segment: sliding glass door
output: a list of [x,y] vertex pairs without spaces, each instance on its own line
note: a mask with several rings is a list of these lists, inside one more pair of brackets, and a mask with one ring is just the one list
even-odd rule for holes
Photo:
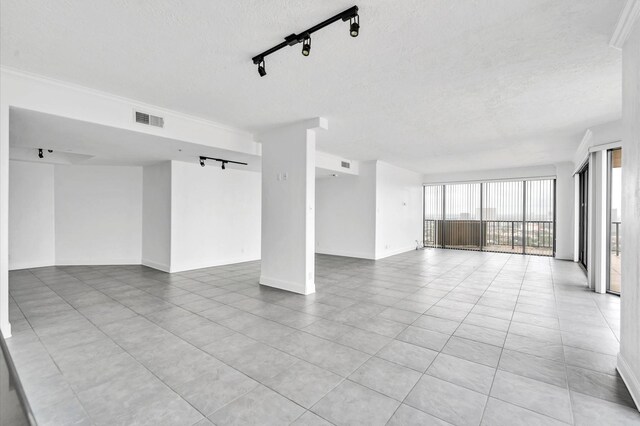
[[437,185],[426,185],[424,189],[424,246],[435,247],[553,256],[555,251],[555,179],[539,179],[537,180],[499,181]]
[[484,247],[486,251],[523,253],[523,181],[518,181],[483,182],[483,223]]
[[481,250],[480,184],[474,183],[472,184],[454,184],[445,186],[444,231],[444,248],[455,248],[471,250]]
[[424,239],[423,243],[425,247],[441,247],[443,239],[443,216],[444,212],[443,207],[443,187],[440,185],[424,186],[423,208],[424,224]]
[[588,256],[588,192],[589,170],[587,164],[579,173],[579,232],[578,241],[579,245],[578,258],[580,263],[586,270],[588,267],[587,254]]
[[608,206],[609,228],[608,232],[609,236],[608,240],[608,275],[607,290],[613,293],[620,294],[621,290],[621,263],[620,259],[623,239],[621,218],[622,188],[622,149],[608,150]]
[[549,256],[554,255],[554,233],[555,211],[555,180],[531,180],[525,182],[525,218],[524,225],[525,229],[524,240],[525,253]]

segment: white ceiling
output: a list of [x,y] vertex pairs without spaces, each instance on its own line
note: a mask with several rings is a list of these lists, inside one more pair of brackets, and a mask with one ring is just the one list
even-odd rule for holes
[[319,134],[318,149],[358,160],[380,159],[424,173],[536,165],[571,159],[585,128],[620,118],[621,104],[621,53],[607,46],[624,0],[487,0],[483,1],[419,0],[369,0],[359,3],[361,34],[356,40],[348,36],[348,23],[336,23],[313,36],[311,57],[302,57],[299,45],[267,57],[267,77],[260,78],[249,58],[281,41],[285,35],[300,31],[354,4],[350,1],[291,1],[283,0],[207,1],[43,0],[1,0],[1,65],[41,74],[257,132],[276,125],[317,116],[328,117],[330,130]]

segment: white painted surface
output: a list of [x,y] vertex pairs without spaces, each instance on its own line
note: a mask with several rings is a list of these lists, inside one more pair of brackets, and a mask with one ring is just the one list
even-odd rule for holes
[[489,170],[476,170],[464,172],[429,174],[424,174],[424,183],[430,184],[439,183],[473,182],[491,180],[516,179],[529,178],[548,177],[555,176],[556,172],[556,167],[552,164],[539,166],[516,168],[497,169]]
[[169,272],[171,267],[171,168],[171,161],[166,161],[154,165],[144,166],[143,171],[143,194],[142,217],[142,264],[158,269]]
[[388,164],[379,160],[376,164],[376,244],[375,257],[378,259],[411,250],[416,248],[416,241],[421,242],[423,238],[422,205],[422,176],[417,173]]
[[332,130],[318,139],[320,150],[359,160],[378,159],[422,172],[517,166],[570,161],[585,128],[620,118],[620,52],[607,46],[624,0],[587,0],[577,1],[499,0],[488,2],[438,2],[369,0],[361,6],[361,35],[357,38],[348,37],[347,23],[339,22],[322,31],[309,58],[302,58],[297,45],[266,58],[267,77],[260,78],[249,58],[282,40],[284,36],[308,27],[353,4],[340,1],[296,2],[281,0],[238,2],[182,2],[155,0],[150,14],[148,2],[83,1],[60,6],[55,2],[9,1],[2,3],[0,61],[4,65],[46,75],[259,132],[270,127],[321,114],[335,118]]
[[[139,124],[132,128],[121,128],[113,126],[119,122],[114,121],[109,125],[98,124],[20,108],[12,108],[10,123],[11,129],[11,159],[34,161],[38,148],[51,149],[53,153],[46,153],[45,161],[61,164],[100,165],[147,165],[170,160],[178,160],[197,164],[200,155],[245,162],[247,166],[232,165],[228,167],[255,170],[259,170],[260,162],[258,153],[249,153],[216,147],[209,143],[195,143],[170,137],[167,129],[159,129],[153,134],[143,132],[145,126]],[[169,120],[165,126],[176,124]],[[184,131],[179,136],[186,136],[188,132]],[[190,131],[198,130],[196,124]]]
[[[338,156],[319,151],[316,151],[316,158],[315,162],[316,168],[316,177],[335,177],[334,175],[342,176],[343,175],[358,175],[359,171],[359,162],[351,160]],[[343,162],[348,163],[349,167],[343,167]]]
[[9,210],[9,270],[55,265],[54,180],[54,166],[50,164],[10,161]]
[[[87,150],[89,155],[95,155],[92,151],[97,148],[99,153],[105,154],[100,145],[85,139],[77,141],[78,129],[74,126],[81,126],[83,122],[96,124],[179,141],[189,144],[198,144],[211,149],[233,151],[249,155],[260,155],[260,145],[254,141],[250,133],[221,125],[215,122],[146,104],[129,98],[125,98],[64,82],[3,68],[0,71],[0,97],[3,103],[14,109],[23,109],[57,116],[77,121],[64,125],[63,130],[69,131],[69,139],[65,140],[54,127],[43,127],[52,133],[52,143],[57,141],[60,148]],[[165,119],[165,125],[163,129],[134,123],[134,113],[135,109],[160,115]],[[100,143],[107,143],[108,147],[124,142],[121,148],[129,154],[135,154],[135,148],[126,146],[128,135],[124,137],[119,133],[114,141],[113,131],[108,128],[96,135]],[[160,143],[159,152],[164,152],[165,146],[156,139],[156,143]],[[155,157],[155,161],[166,159],[161,156]],[[28,129],[37,135],[38,129]],[[143,136],[138,136],[137,143],[143,140]]]
[[375,211],[376,205],[376,167],[375,162],[365,162],[360,164],[359,176],[340,176],[335,178],[331,177],[316,180],[316,253],[371,259],[375,259],[375,251],[376,219]]
[[586,130],[578,147],[574,155],[573,160],[575,167],[575,171],[583,165],[587,161],[589,152],[595,150],[599,147],[602,147],[622,140],[622,135],[623,131],[622,120],[618,120],[595,126]]
[[574,229],[575,185],[573,174],[573,162],[564,162],[556,165],[556,257],[555,258],[574,261]]
[[56,265],[141,264],[142,210],[142,167],[127,167],[105,166],[97,167],[56,165],[55,170],[55,212],[56,246]]
[[316,251],[320,253],[372,259],[378,259],[415,249],[417,240],[422,242],[422,175],[380,161],[360,162],[360,172],[358,177],[347,176],[317,180]]
[[[7,338],[11,336],[11,325],[9,321],[8,262],[9,250],[8,235],[9,221],[8,217],[9,213],[9,117],[10,111],[8,103],[6,103],[0,94],[0,329],[4,337]],[[3,89],[0,83],[0,93]]]
[[175,272],[260,259],[261,215],[261,175],[255,172],[230,169],[222,170],[216,162],[203,168],[198,165],[180,162],[171,162],[171,272]]
[[326,124],[319,119],[317,123],[302,123],[280,128],[259,137],[263,144],[262,157],[262,222],[261,251],[262,255],[260,283],[266,285],[303,294],[315,293],[314,271],[315,267],[315,150],[316,128],[327,128]]
[[[640,68],[640,20],[636,19],[633,29],[623,48],[623,120],[622,183],[623,190],[622,205],[622,216],[624,243],[622,255],[621,333],[618,368],[637,405],[640,406],[640,238]],[[636,0],[636,6],[640,6]]]

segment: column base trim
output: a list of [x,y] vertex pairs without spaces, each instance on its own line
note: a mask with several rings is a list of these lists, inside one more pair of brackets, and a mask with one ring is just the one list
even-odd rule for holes
[[10,322],[7,322],[0,325],[0,331],[2,332],[2,336],[6,339],[11,337],[12,335]]
[[[261,275],[259,281],[260,285],[263,285],[299,294],[307,295],[315,293],[315,283],[311,283],[311,285],[305,283],[301,285],[300,283],[278,279],[271,278]],[[300,291],[301,286],[305,290]]]
[[636,407],[640,412],[640,382],[633,372],[629,365],[624,358],[621,353],[618,353],[617,360],[617,364],[616,368],[628,389],[636,405]]
[[141,264],[148,267],[165,272],[170,273],[170,267],[167,265],[149,260],[147,259],[142,259]]

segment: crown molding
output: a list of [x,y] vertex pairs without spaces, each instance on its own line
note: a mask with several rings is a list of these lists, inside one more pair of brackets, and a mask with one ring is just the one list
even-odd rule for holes
[[610,46],[621,50],[632,31],[635,24],[640,16],[640,0],[627,0],[627,1],[620,15],[609,44]]

